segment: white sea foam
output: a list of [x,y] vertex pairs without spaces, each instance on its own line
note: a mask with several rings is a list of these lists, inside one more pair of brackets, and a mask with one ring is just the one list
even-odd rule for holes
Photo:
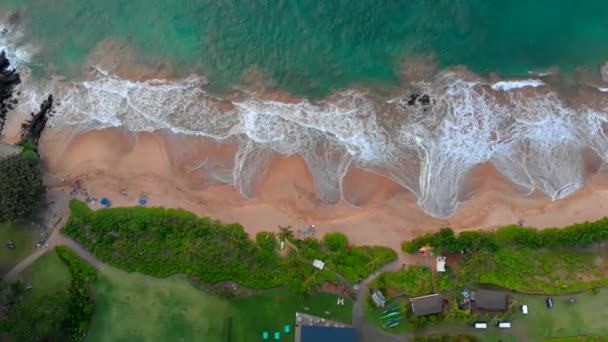
[[506,91],[519,88],[530,87],[539,87],[544,85],[545,83],[540,80],[534,79],[529,79],[525,80],[518,80],[500,81],[493,84],[491,86],[492,89]]
[[126,81],[110,75],[79,83],[57,80],[48,84],[41,92],[55,94],[60,103],[52,123],[56,125],[75,125],[87,129],[118,126],[147,131],[165,128],[181,133],[201,135],[216,139],[240,138],[241,146],[236,156],[231,180],[245,196],[252,196],[253,186],[264,173],[274,152],[289,155],[302,154],[314,178],[319,198],[328,203],[337,203],[342,197],[342,178],[352,163],[391,178],[417,195],[420,206],[430,214],[440,218],[451,215],[457,207],[461,190],[467,174],[474,166],[488,161],[527,193],[536,188],[554,199],[563,198],[580,188],[584,183],[582,151],[591,147],[603,160],[608,160],[608,140],[600,128],[607,121],[608,115],[586,108],[569,108],[553,93],[536,95],[508,92],[507,100],[497,98],[499,92],[481,82],[465,82],[453,73],[445,73],[432,82],[418,84],[419,91],[430,96],[434,104],[427,106],[407,106],[407,93],[395,101],[379,103],[363,94],[352,90],[336,93],[319,102],[304,100],[298,103],[286,103],[242,96],[230,112],[221,112],[216,102],[205,90],[206,80],[194,76],[175,82],[156,80],[144,82]]
[[[553,199],[563,198],[583,186],[583,150],[592,149],[604,160],[608,160],[608,139],[601,127],[608,124],[608,113],[585,107],[577,108],[569,107],[550,91],[527,94],[512,89],[545,86],[537,79],[501,81],[490,85],[482,80],[464,81],[457,73],[445,72],[433,79],[415,85],[417,93],[430,95],[431,103],[411,106],[407,104],[411,90],[385,101],[354,90],[339,91],[320,101],[303,100],[297,103],[286,103],[260,99],[243,91],[234,97],[232,110],[221,109],[216,98],[206,92],[207,80],[195,75],[176,81],[154,80],[139,82],[124,80],[100,69],[83,82],[55,79],[24,84],[18,111],[35,111],[49,92],[57,98],[57,113],[50,124],[77,126],[85,130],[122,126],[135,131],[171,130],[177,133],[205,136],[217,140],[231,139],[241,142],[230,172],[226,167],[201,160],[200,167],[216,168],[217,179],[234,184],[244,196],[253,196],[254,186],[266,172],[273,153],[302,156],[312,174],[319,199],[327,203],[336,203],[342,199],[342,179],[352,164],[390,178],[416,195],[420,206],[432,216],[447,217],[456,210],[467,174],[477,164],[490,162],[525,193],[538,189]],[[11,61],[23,66],[28,57],[9,47]]]

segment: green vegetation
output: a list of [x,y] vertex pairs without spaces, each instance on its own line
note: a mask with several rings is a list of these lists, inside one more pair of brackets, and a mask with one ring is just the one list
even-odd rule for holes
[[293,242],[297,247],[303,257],[309,260],[317,259],[324,260],[328,269],[334,270],[341,274],[345,279],[352,283],[356,283],[382,267],[384,265],[397,259],[397,253],[390,248],[371,246],[350,246],[348,239],[343,233],[329,233],[324,236],[322,243],[315,239],[310,237],[304,240],[294,240]]
[[531,249],[585,247],[595,243],[608,240],[608,216],[597,221],[591,222],[586,222],[559,229],[557,228],[539,229],[511,225],[500,228],[494,232],[470,231],[465,231],[456,236],[451,228],[442,228],[438,232],[425,234],[410,241],[403,242],[402,247],[405,252],[416,253],[420,246],[432,245],[437,253],[459,253],[463,251],[473,252],[478,250],[495,251],[506,245],[514,245]]
[[255,341],[259,339],[262,331],[279,331],[286,323],[295,328],[295,312],[302,312],[343,322],[350,323],[352,319],[352,302],[346,300],[344,307],[336,304],[338,296],[322,293],[304,297],[296,295],[286,289],[276,289],[265,291],[259,294],[232,301],[226,301],[195,288],[183,276],[173,276],[160,279],[137,273],[128,273],[112,268],[104,268],[94,288],[96,305],[87,341],[145,341],[150,340],[225,341],[230,327],[230,341]]
[[[232,324],[232,333],[231,340],[235,342],[246,342],[260,340],[262,331],[282,331],[283,325],[290,324],[293,330],[295,326],[295,313],[300,312],[350,324],[352,319],[352,302],[346,299],[343,305],[337,305],[338,296],[330,294],[321,293],[310,296],[298,296],[284,289],[274,289],[257,295],[236,300],[231,303]],[[286,334],[282,340],[287,339]]]
[[[67,289],[70,282],[70,275],[68,269],[54,251],[50,251],[40,258],[25,271],[20,282],[12,284],[5,294],[4,305],[10,308],[9,314],[5,320],[0,320],[0,331],[4,331],[16,341],[64,340],[66,336],[62,328],[62,323],[69,315],[67,310],[69,299]],[[27,291],[24,284],[32,284],[32,289]]]
[[410,304],[408,300],[404,299],[393,299],[395,300],[388,299],[385,308],[377,308],[373,303],[369,295],[367,299],[363,304],[363,316],[366,321],[380,330],[383,330],[392,334],[401,334],[414,332],[414,328],[408,320],[402,320],[399,325],[392,328],[384,328],[383,325],[384,320],[380,319],[385,315],[383,311],[397,307],[401,307],[404,314],[403,316],[405,319],[405,314],[409,308]]
[[608,338],[604,337],[594,336],[581,336],[579,337],[569,337],[561,338],[547,339],[543,339],[543,342],[604,342],[608,341]]
[[[25,225],[5,223],[0,225],[0,274],[3,274],[9,270],[33,251],[36,241],[36,239],[34,231]],[[15,248],[11,249],[7,248],[6,244],[8,240],[14,241]]]
[[[332,236],[342,241],[340,245],[327,246],[312,237],[302,241],[291,239],[296,248],[289,248],[285,257],[279,257],[275,252],[276,242],[272,233],[261,233],[256,236],[256,241],[251,241],[240,224],[226,224],[206,218],[199,218],[189,212],[172,209],[139,207],[107,209],[91,212],[83,202],[72,201],[72,216],[61,232],[72,237],[94,252],[97,257],[114,266],[130,272],[134,271],[161,277],[179,273],[191,275],[211,284],[229,279],[250,288],[267,288],[283,285],[298,293],[311,293],[324,281],[338,282],[339,278],[331,270],[341,273],[347,280],[354,282],[378,269],[384,264],[396,259],[396,252],[384,247],[350,247],[345,236]],[[318,271],[311,264],[314,258],[325,260],[328,270]],[[336,249],[343,244],[344,248]]]
[[42,171],[40,161],[35,154],[33,156],[24,149],[25,153],[22,155],[16,155],[10,156],[0,159],[0,222],[19,221],[30,219],[35,212],[42,206],[44,200],[45,190],[42,179]]
[[[529,314],[524,316],[520,312],[513,320],[513,326],[522,325],[531,340],[541,340],[545,338],[553,338],[567,336],[581,336],[585,335],[608,336],[608,327],[605,323],[608,318],[608,313],[605,309],[608,305],[608,290],[602,289],[596,295],[590,292],[573,296],[553,297],[554,306],[550,311],[546,308],[544,296],[520,295],[516,296],[516,300],[520,303],[528,305]],[[575,299],[575,303],[570,303],[570,299]]]
[[441,335],[433,335],[431,336],[427,336],[415,337],[411,339],[411,341],[418,342],[475,342],[480,340],[472,336],[460,335],[455,336]]
[[[404,251],[416,253],[419,246],[431,245],[437,254],[444,252],[459,253],[463,250],[467,252],[460,261],[453,286],[462,286],[472,283],[490,283],[520,292],[550,294],[574,292],[608,285],[608,270],[602,257],[595,252],[584,251],[580,248],[608,238],[608,218],[593,222],[589,222],[568,227],[563,230],[552,229],[540,230],[515,226],[503,227],[494,232],[467,231],[456,236],[452,230],[448,228],[403,243]],[[449,281],[436,278],[438,287],[443,291],[449,290]]]
[[532,250],[528,248],[512,247],[505,247],[493,253],[485,252],[478,252],[470,255],[462,260],[457,275],[458,283],[462,285],[473,282],[494,284],[520,292],[548,294],[570,293],[601,286],[608,285],[607,269],[605,263],[595,253],[571,250],[555,249]]
[[426,270],[422,265],[411,265],[404,269],[396,272],[383,272],[373,281],[372,286],[378,288],[384,293],[391,297],[406,296],[415,297],[429,294],[433,292],[432,285],[432,274],[430,270]]
[[94,300],[89,292],[88,284],[97,281],[97,273],[95,269],[81,259],[71,250],[62,246],[58,246],[55,250],[59,256],[69,269],[71,276],[71,282],[68,290],[69,296],[68,309],[68,317],[63,321],[62,325],[66,333],[72,341],[79,341],[83,340],[87,333],[89,323],[93,309]]
[[[5,304],[9,309],[7,319],[0,322],[0,330],[5,330],[13,339],[21,341],[57,340],[82,341],[88,329],[88,324],[93,307],[93,301],[89,294],[88,284],[95,280],[96,271],[81,260],[71,250],[59,246],[55,251],[49,251],[27,269],[22,276],[21,281],[12,284],[5,294]],[[31,290],[27,290],[26,286],[31,284]]]
[[208,294],[195,288],[183,277],[175,276],[159,279],[137,273],[128,273],[112,268],[104,268],[94,286],[95,308],[87,340],[92,342],[97,341],[224,341],[225,321],[229,313],[229,303],[217,297]]

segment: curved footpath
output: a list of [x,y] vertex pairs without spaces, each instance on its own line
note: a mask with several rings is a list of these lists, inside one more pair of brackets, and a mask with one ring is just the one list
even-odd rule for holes
[[[86,261],[98,270],[102,270],[106,267],[105,263],[98,259],[90,252],[84,248],[77,242],[65,236],[60,233],[61,228],[66,224],[70,216],[68,201],[60,201],[59,208],[59,214],[61,218],[53,225],[51,236],[47,241],[46,246],[36,250],[16,265],[3,276],[4,280],[8,282],[17,280],[19,275],[40,257],[49,250],[57,246],[64,246],[68,247],[75,252],[78,256]],[[404,341],[407,334],[398,336],[389,334],[364,321],[363,308],[367,285],[383,272],[390,271],[397,271],[402,263],[401,258],[386,265],[362,281],[353,306],[353,313],[352,324],[359,336],[361,341]],[[50,222],[50,217],[45,221]]]
[[35,250],[6,273],[4,274],[3,279],[8,282],[16,281],[19,275],[28,267],[49,250],[57,246],[66,246],[73,250],[77,255],[99,270],[104,268],[105,264],[75,241],[65,236],[60,233],[61,228],[66,224],[70,216],[69,201],[69,195],[64,191],[59,189],[48,192],[48,199],[51,204],[43,219],[44,224],[48,227],[52,227],[52,232],[44,247],[41,247]]
[[382,268],[366,278],[359,285],[359,290],[357,293],[356,299],[353,305],[353,311],[352,324],[356,331],[361,341],[384,341],[388,342],[397,341],[405,341],[405,335],[395,335],[389,334],[375,327],[364,320],[363,306],[366,297],[367,285],[383,272],[390,271],[397,271],[401,265],[400,260],[396,260],[382,267]]

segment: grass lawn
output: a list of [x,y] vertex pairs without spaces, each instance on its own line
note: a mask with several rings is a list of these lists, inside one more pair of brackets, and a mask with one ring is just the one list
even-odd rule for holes
[[186,279],[179,277],[156,278],[136,273],[127,273],[107,266],[99,275],[99,279],[94,287],[95,301],[95,309],[87,339],[89,341],[224,341],[225,325],[230,303],[195,288]]
[[[236,300],[231,302],[232,322],[232,342],[247,342],[262,341],[262,332],[268,330],[271,334],[276,331],[282,331],[284,325],[289,324],[294,330],[295,322],[295,312],[301,312],[350,324],[352,320],[352,301],[346,300],[343,306],[336,305],[338,295],[321,293],[308,297],[297,296],[285,289],[274,289],[257,295]],[[281,341],[293,341],[294,335],[283,335]],[[326,316],[326,311],[331,313]]]
[[59,291],[67,291],[71,280],[71,276],[67,267],[62,261],[54,250],[49,250],[24,271],[19,278],[25,284],[32,284],[32,289],[27,292],[25,300],[55,293]]
[[[608,313],[605,309],[608,304],[608,289],[603,289],[597,294],[587,293],[569,296],[553,296],[554,305],[553,309],[546,309],[545,296],[519,294],[514,296],[517,305],[528,304],[529,315],[523,315],[520,310],[511,318],[512,328],[503,330],[493,326],[484,331],[478,330],[468,326],[451,322],[445,322],[428,330],[433,333],[460,333],[478,337],[482,341],[518,341],[522,340],[541,341],[552,338],[561,338],[586,335],[608,336],[608,327],[605,323],[608,319]],[[570,298],[575,298],[575,303],[568,302]],[[577,339],[570,339],[570,341],[577,341]]]
[[[546,308],[545,302],[545,298],[541,296],[522,296],[516,299],[521,302],[525,302],[529,308],[529,314],[526,316],[519,314],[513,322],[525,325],[531,339],[538,340],[542,338],[590,335],[608,336],[608,324],[604,323],[608,320],[608,312],[606,308],[608,305],[608,289],[602,289],[598,294],[588,293],[573,296],[557,297],[553,297],[554,303],[554,307],[550,310]],[[575,297],[576,302],[571,304],[568,300]]]
[[[5,223],[1,223],[0,226],[0,274],[3,274],[9,270],[33,251],[35,247],[36,239],[34,231],[30,228],[21,225]],[[6,245],[8,240],[14,241],[15,245],[15,249],[9,249]]]
[[402,320],[400,324],[392,328],[384,329],[383,326],[383,321],[379,318],[383,316],[382,312],[388,309],[390,309],[398,306],[409,305],[409,301],[404,299],[400,299],[398,300],[394,300],[387,303],[385,308],[377,308],[368,302],[370,300],[365,300],[363,305],[364,315],[364,320],[381,330],[384,330],[389,333],[396,334],[401,334],[406,333],[413,332],[414,329],[411,325],[406,319]]

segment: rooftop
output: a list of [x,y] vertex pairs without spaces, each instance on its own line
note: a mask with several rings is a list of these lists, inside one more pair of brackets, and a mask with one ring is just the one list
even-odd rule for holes
[[443,298],[438,294],[434,294],[410,299],[412,310],[415,316],[424,316],[434,314],[442,313],[444,304]]
[[351,328],[343,327],[344,328],[336,327],[308,326],[303,326],[301,332],[301,342],[334,342],[338,341],[343,342],[355,342],[357,341],[355,329]]
[[478,309],[493,311],[503,311],[507,310],[508,306],[508,297],[507,293],[503,291],[485,290],[477,290],[475,298],[476,302],[475,304]]

